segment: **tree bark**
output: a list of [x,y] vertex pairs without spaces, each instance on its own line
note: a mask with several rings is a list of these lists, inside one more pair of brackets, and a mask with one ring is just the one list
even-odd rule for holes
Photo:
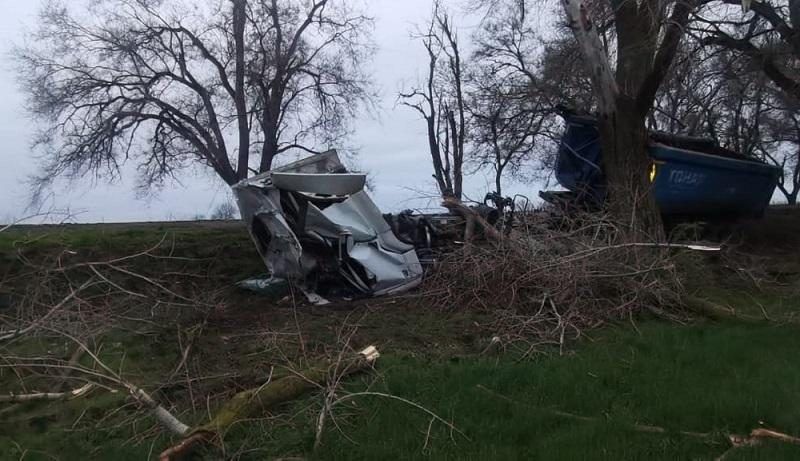
[[619,95],[613,112],[602,117],[599,123],[603,153],[604,170],[607,178],[608,210],[618,224],[622,225],[632,238],[653,241],[663,241],[663,225],[657,205],[651,192],[651,185],[647,175],[650,165],[650,160],[647,153],[648,135],[644,119],[636,109],[635,100]]
[[278,143],[278,131],[277,122],[272,121],[267,115],[267,119],[265,122],[263,127],[264,135],[264,143],[262,149],[259,170],[262,173],[268,171],[272,168],[272,164],[275,157],[278,153],[279,144]]
[[237,176],[238,180],[246,179],[248,175],[250,139],[250,130],[247,111],[245,81],[246,64],[245,59],[245,29],[247,0],[232,0],[233,6],[233,30],[235,46],[236,73],[235,78],[235,102],[237,117],[239,143],[238,150]]
[[496,169],[495,180],[496,192],[498,196],[502,196],[502,175],[504,170],[502,167],[498,166]]

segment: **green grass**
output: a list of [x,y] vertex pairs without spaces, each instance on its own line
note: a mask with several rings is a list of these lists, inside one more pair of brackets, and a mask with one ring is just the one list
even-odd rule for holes
[[[315,393],[278,409],[273,420],[243,424],[227,435],[226,447],[233,454],[243,445],[263,450],[243,455],[244,459],[299,455],[322,460],[427,459],[612,459],[714,459],[727,449],[724,434],[746,434],[761,422],[791,434],[800,433],[800,411],[796,397],[800,392],[800,369],[796,365],[796,352],[800,347],[798,329],[789,327],[707,324],[678,328],[655,320],[639,325],[639,333],[627,327],[611,328],[565,357],[554,355],[520,363],[511,357],[467,357],[431,360],[409,354],[387,354],[380,360],[378,381],[366,376],[349,381],[347,388],[355,392],[367,389],[410,399],[454,423],[470,440],[435,422],[427,446],[425,442],[430,416],[406,404],[381,397],[364,396],[338,407],[335,413],[342,432],[329,422],[320,448],[313,453],[314,425],[321,397]],[[125,444],[127,427],[119,430],[89,429],[68,433],[45,429],[77,418],[80,406],[73,401],[56,416],[35,418],[13,436],[0,436],[0,446],[13,447],[11,440],[30,450],[41,450],[65,459],[82,459],[94,450],[94,459],[141,459],[149,454],[151,439],[141,445]],[[774,443],[734,452],[728,459],[799,459],[800,447]],[[85,402],[100,415],[120,402],[101,395]],[[635,424],[659,425],[674,433],[663,434],[640,433],[630,428]],[[597,419],[589,422],[556,416],[552,409]],[[677,431],[711,432],[712,436],[702,439],[681,435]],[[8,450],[6,459],[18,459],[18,454]],[[160,439],[156,447],[163,447],[167,441]]]
[[[359,397],[354,405],[342,404],[335,413],[342,432],[329,422],[321,448],[313,454],[314,423],[321,397],[315,393],[278,409],[274,419],[239,426],[226,436],[226,445],[232,453],[242,446],[264,450],[244,455],[243,459],[262,459],[266,456],[310,455],[318,459],[488,459],[712,459],[727,449],[723,436],[729,433],[745,434],[762,422],[791,434],[800,434],[800,367],[796,366],[796,351],[800,349],[800,330],[790,327],[707,324],[679,327],[654,320],[639,324],[639,334],[628,326],[609,328],[564,357],[554,355],[520,363],[509,356],[489,357],[469,356],[429,359],[419,354],[386,352],[379,364],[377,382],[370,377],[353,378],[346,387],[352,391],[368,390],[389,393],[418,403],[452,422],[469,437],[469,441],[434,422],[427,447],[424,440],[430,417],[406,404],[380,397]],[[85,408],[93,409],[88,418],[100,418],[120,401],[101,394],[85,401],[64,403],[56,413],[48,412],[13,426],[0,440],[8,459],[18,459],[12,440],[27,449],[44,451],[63,459],[80,459],[92,452],[95,459],[140,459],[150,452],[152,439],[140,445],[125,443],[134,427],[111,430],[86,426],[74,432],[62,432]],[[778,443],[737,452],[730,459],[798,459],[800,448]],[[705,440],[676,434],[644,434],[630,429],[633,424],[659,425],[671,431],[710,432],[714,435]],[[551,409],[598,419],[588,423],[558,416]],[[166,441],[159,438],[156,448],[165,446]]]
[[[796,365],[796,352],[800,346],[800,336],[796,328],[763,326],[705,325],[677,328],[655,321],[640,326],[641,335],[625,327],[606,332],[593,343],[583,343],[574,354],[564,357],[552,356],[533,362],[515,362],[507,357],[498,359],[472,358],[429,362],[416,357],[388,356],[379,365],[383,378],[374,389],[415,401],[456,424],[471,440],[452,434],[446,427],[435,422],[427,448],[424,437],[431,417],[404,404],[378,397],[360,397],[355,408],[341,409],[344,435],[331,426],[324,437],[324,445],[313,457],[320,459],[418,459],[423,456],[440,459],[713,459],[727,449],[722,435],[730,433],[745,434],[762,422],[792,434],[800,433],[800,410],[796,397],[800,392],[800,369]],[[798,459],[800,448],[775,444],[740,452],[730,459]],[[677,434],[648,434],[631,430],[633,424],[659,425],[671,431],[712,432],[712,438],[700,439]],[[313,447],[310,435],[289,446],[274,447],[295,454],[307,453]],[[551,409],[597,418],[590,423],[553,415]],[[314,434],[311,424],[300,433]]]
[[[300,324],[303,342],[296,336],[286,335],[281,350],[289,355],[330,351],[342,322],[359,323],[353,345],[377,344],[383,354],[375,374],[352,378],[346,384],[346,390],[383,392],[414,401],[455,424],[467,439],[434,422],[426,444],[430,416],[402,402],[367,395],[336,407],[336,426],[329,420],[319,449],[314,450],[314,432],[322,396],[316,392],[274,410],[267,418],[240,423],[225,436],[225,457],[248,459],[300,456],[315,459],[498,459],[714,459],[727,449],[726,434],[746,434],[761,423],[792,435],[800,435],[800,367],[796,366],[800,340],[800,327],[794,325],[697,322],[686,326],[650,319],[639,323],[637,331],[627,323],[592,332],[563,357],[555,351],[534,360],[518,361],[512,353],[482,356],[489,333],[478,324],[488,322],[485,314],[470,312],[440,312],[407,300],[376,300],[326,308],[304,307],[295,312],[284,304],[227,288],[231,283],[264,270],[244,229],[167,226],[132,229],[101,227],[0,234],[0,285],[25,282],[15,257],[19,251],[31,261],[46,260],[65,247],[79,252],[75,259],[88,260],[122,256],[150,247],[166,236],[167,252],[204,261],[201,271],[215,289],[225,290],[226,307],[212,315],[192,353],[194,372],[211,375],[236,371],[255,376],[266,374],[271,364],[281,362],[272,346],[257,336],[235,336],[262,328],[291,333]],[[156,424],[148,417],[135,418],[133,406],[120,408],[124,395],[97,392],[84,399],[26,406],[0,415],[0,459],[148,459],[170,444],[167,436],[156,433],[134,439]],[[142,327],[124,324],[100,337],[102,359],[137,383],[157,383],[173,370],[181,356],[175,337],[200,320],[189,315]],[[736,273],[724,268],[712,273],[700,272],[691,278],[693,292],[751,315],[765,311],[776,319],[800,311],[797,280],[789,278],[758,288],[742,282]],[[735,451],[727,459],[800,459],[800,447],[774,443]],[[175,387],[159,391],[155,397],[175,404],[186,422],[203,422],[207,417],[206,407],[190,408],[186,388]],[[62,340],[36,339],[16,342],[11,352],[22,355],[46,351],[66,359],[73,349]],[[240,378],[197,382],[192,392],[216,397],[211,407],[242,382]],[[150,273],[184,269],[186,264],[146,261],[132,269]],[[0,393],[17,390],[17,378],[0,372]],[[636,423],[666,427],[667,434],[642,433],[631,429]],[[594,419],[585,421],[555,415],[556,410]],[[709,432],[709,438],[688,437],[676,431]]]

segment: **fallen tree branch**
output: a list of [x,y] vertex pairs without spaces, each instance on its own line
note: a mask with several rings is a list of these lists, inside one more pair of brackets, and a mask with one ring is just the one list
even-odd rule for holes
[[[648,425],[634,423],[629,425],[629,428],[637,432],[666,434],[672,433],[697,438],[704,438],[713,437],[713,433],[689,431],[679,430],[681,431],[673,431],[660,426]],[[599,422],[604,420],[596,417],[579,415],[555,409],[545,409],[536,407],[535,409],[539,411],[563,418],[586,422]],[[475,387],[493,396],[518,406],[521,403],[508,397],[498,393],[481,385]]]
[[[767,440],[773,440],[794,445],[800,445],[800,437],[793,436],[774,430],[763,428],[755,428],[747,436],[728,434],[727,439],[732,446],[715,460],[721,461],[734,450],[738,448],[756,446]],[[627,426],[632,430],[637,432],[663,434],[677,434],[691,437],[708,439],[717,436],[717,432],[700,432],[680,430],[676,431],[659,426],[634,423]],[[536,407],[536,410],[560,417],[585,422],[603,422],[603,418],[584,416],[553,409],[544,409]],[[481,385],[475,386],[495,397],[516,405],[521,403],[498,393]]]
[[143,390],[129,383],[125,383],[134,399],[150,408],[154,416],[160,424],[171,432],[177,435],[184,435],[189,432],[190,427],[179,420],[165,408],[157,402],[148,394]]
[[16,394],[0,395],[0,403],[16,403],[38,401],[44,401],[67,400],[76,398],[87,394],[95,386],[91,383],[87,383],[87,384],[79,388],[70,391],[64,392],[36,393],[24,394]]
[[[114,383],[126,389],[133,398],[139,403],[150,409],[158,422],[171,432],[177,435],[186,435],[189,431],[190,427],[179,420],[141,388],[123,379],[119,374],[109,367],[93,352],[89,349],[87,345],[75,337],[65,332],[59,333],[71,340],[84,350],[93,360],[106,374],[89,371],[91,374]],[[63,368],[73,369],[87,373],[81,367],[69,365]]]
[[[325,367],[316,367],[272,381],[258,388],[246,390],[236,394],[218,410],[215,416],[207,423],[191,430],[186,437],[175,445],[162,452],[158,458],[162,461],[179,459],[188,454],[198,446],[216,440],[229,428],[237,422],[251,415],[261,413],[277,404],[291,400],[308,391],[324,385],[329,378],[329,370]],[[344,368],[344,374],[352,374],[372,367],[379,356],[378,350],[374,346],[370,346],[348,359]]]
[[738,448],[755,446],[759,445],[766,440],[773,440],[794,445],[800,445],[800,438],[776,431],[764,428],[758,428],[751,431],[749,435],[745,436],[735,435],[729,435],[728,437],[731,447],[716,459],[716,461],[723,461],[727,456]]
[[791,317],[775,318],[771,318],[765,314],[761,316],[745,314],[741,313],[730,307],[721,305],[708,300],[693,296],[689,296],[684,299],[684,304],[687,308],[696,313],[712,320],[728,320],[751,324],[755,324],[767,322],[780,323],[798,323],[798,319]]
[[72,289],[68,295],[50,309],[42,316],[30,323],[27,327],[18,329],[11,332],[0,332],[0,341],[7,341],[24,335],[32,331],[60,310],[70,301],[77,296],[80,292],[97,283],[92,277],[76,289]]
[[442,206],[464,218],[466,222],[465,241],[471,240],[474,224],[477,223],[482,229],[486,237],[492,240],[499,241],[503,240],[502,234],[493,226],[489,223],[478,213],[458,200],[453,198],[445,198],[442,204]]
[[438,415],[419,404],[404,398],[389,394],[377,392],[359,392],[346,395],[333,402],[330,406],[331,408],[346,401],[354,399],[358,397],[367,396],[374,396],[398,401],[411,406],[431,416],[432,421],[439,421],[453,431],[457,433],[469,441],[472,441],[468,436],[451,423]]

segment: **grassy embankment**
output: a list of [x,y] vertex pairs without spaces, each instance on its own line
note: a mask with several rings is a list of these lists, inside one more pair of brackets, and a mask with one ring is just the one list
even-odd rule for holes
[[[269,372],[270,366],[334,351],[336,334],[344,322],[360,326],[351,341],[355,348],[375,343],[383,353],[375,375],[348,379],[344,389],[382,392],[414,401],[450,421],[467,436],[460,436],[407,404],[377,396],[362,396],[335,408],[337,426],[329,421],[319,448],[314,450],[314,430],[322,399],[318,392],[284,405],[263,419],[242,423],[225,435],[226,453],[248,459],[299,456],[324,459],[660,459],[713,459],[727,450],[726,434],[745,434],[761,424],[795,435],[800,434],[800,369],[797,365],[800,327],[784,321],[756,323],[697,321],[685,326],[645,318],[592,332],[563,357],[555,353],[520,362],[511,354],[481,355],[492,332],[483,328],[485,314],[466,312],[443,312],[410,299],[378,300],[324,308],[301,307],[294,311],[291,305],[226,288],[233,282],[263,270],[242,227],[155,226],[132,229],[79,227],[65,230],[21,231],[0,235],[0,291],[15,291],[24,270],[18,256],[37,262],[68,248],[87,260],[125,255],[153,245],[166,234],[172,255],[202,259],[203,283],[225,301],[207,316],[201,336],[195,338],[186,373],[198,379],[188,384],[177,378],[166,380],[182,357],[176,337],[200,322],[192,314],[146,327],[122,324],[96,339],[104,360],[169,404],[190,424],[207,420],[206,395],[211,409],[233,391],[251,385]],[[141,459],[155,456],[170,440],[146,417],[142,418],[122,395],[96,391],[83,399],[43,404],[28,404],[5,411],[0,405],[0,459]],[[756,288],[729,268],[692,282],[692,289],[719,303],[736,307],[739,311],[783,320],[800,309],[797,278],[791,265],[795,242],[776,241],[765,229],[752,247],[762,263],[780,267],[776,280]],[[45,337],[14,342],[2,354],[52,353],[68,357],[73,347],[62,339]],[[769,442],[761,446],[733,451],[726,459],[799,459],[800,447]],[[0,392],[19,389],[17,376],[4,369],[0,375]],[[634,428],[652,424],[666,429],[668,433],[648,433]],[[705,437],[680,434],[680,430],[707,433]]]

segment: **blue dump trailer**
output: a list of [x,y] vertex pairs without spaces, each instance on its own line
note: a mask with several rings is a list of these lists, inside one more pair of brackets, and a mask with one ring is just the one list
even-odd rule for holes
[[[720,147],[712,140],[651,132],[649,152],[652,162],[648,174],[653,185],[652,192],[662,213],[666,218],[685,219],[698,219],[760,217],[769,204],[781,172],[779,168]],[[603,170],[602,151],[596,119],[587,116],[565,115],[566,129],[561,141],[555,171],[556,180],[570,192],[544,192],[540,194],[545,200],[556,203],[579,203],[585,206],[596,206],[603,203],[606,193],[606,182]]]

